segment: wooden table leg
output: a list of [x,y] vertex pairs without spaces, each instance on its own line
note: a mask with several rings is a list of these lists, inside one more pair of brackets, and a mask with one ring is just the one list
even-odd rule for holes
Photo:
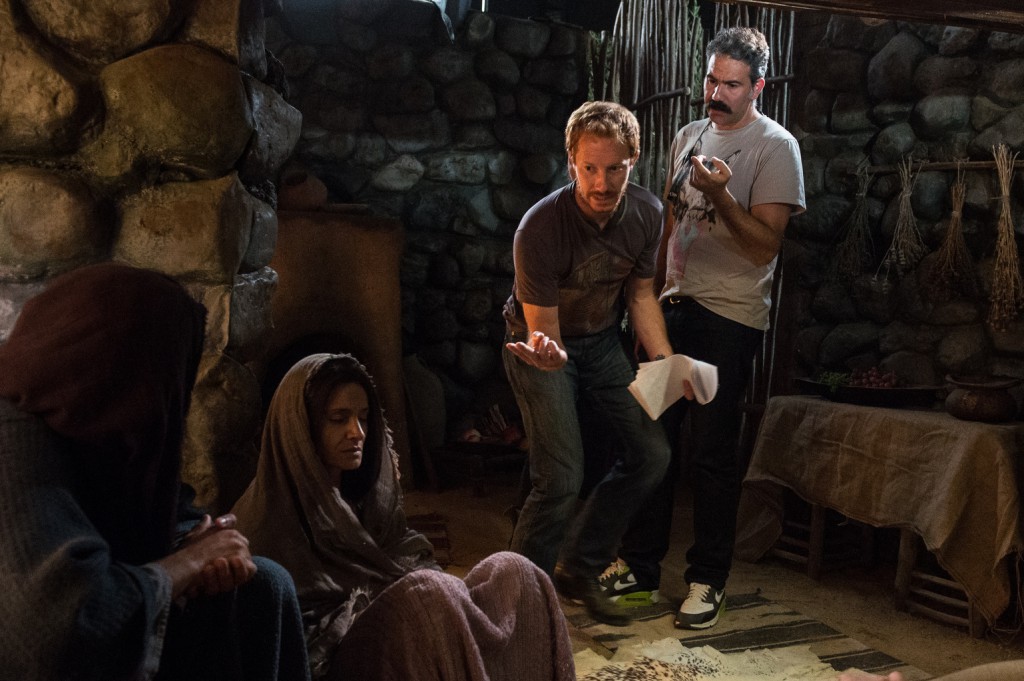
[[968,626],[969,634],[974,638],[984,638],[987,632],[988,627],[988,623],[985,618],[974,604],[975,603],[969,601],[968,606]]
[[900,540],[895,585],[895,607],[901,611],[908,611],[907,603],[912,573],[916,564],[921,546],[921,539],[911,530],[902,527],[900,531]]
[[826,508],[818,504],[812,504],[808,543],[807,573],[809,577],[815,580],[819,579],[822,567],[824,550],[824,543]]
[[860,549],[861,553],[860,558],[860,563],[863,568],[867,569],[872,568],[875,564],[875,527],[864,523],[860,528]]

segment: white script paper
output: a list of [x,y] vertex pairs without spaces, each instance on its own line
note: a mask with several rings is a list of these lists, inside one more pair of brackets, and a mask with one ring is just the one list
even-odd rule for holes
[[696,400],[701,404],[706,404],[714,398],[718,388],[717,366],[692,359],[684,355],[676,354],[667,358],[640,364],[636,378],[629,386],[628,389],[652,420],[656,420],[665,410],[684,395],[683,381],[689,381],[693,388]]

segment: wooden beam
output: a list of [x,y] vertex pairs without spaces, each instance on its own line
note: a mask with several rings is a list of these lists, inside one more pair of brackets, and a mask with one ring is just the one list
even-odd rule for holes
[[[954,161],[912,162],[911,172],[932,171],[949,171],[961,169],[966,171],[977,170],[996,170],[996,161],[968,161],[960,162]],[[888,174],[900,171],[900,165],[873,165],[866,167],[866,171],[871,174]],[[1018,160],[1013,163],[1014,169],[1024,169],[1024,160]],[[855,174],[857,171],[851,169],[850,174]]]
[[722,4],[740,4],[792,10],[813,10],[841,14],[849,14],[869,18],[908,21],[1020,33],[1024,33],[1024,3],[1019,0],[771,0],[714,0]]
[[633,104],[626,105],[626,108],[635,111],[646,107],[658,101],[679,97],[685,97],[690,95],[691,91],[689,87],[682,88],[654,94],[643,99]]

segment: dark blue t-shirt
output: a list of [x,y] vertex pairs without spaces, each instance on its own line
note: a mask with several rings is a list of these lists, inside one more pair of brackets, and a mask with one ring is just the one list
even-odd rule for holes
[[624,282],[632,275],[641,278],[654,278],[663,222],[661,202],[652,192],[630,183],[616,212],[602,230],[584,215],[575,201],[575,183],[571,183],[539,201],[524,215],[514,237],[515,278],[512,293],[503,311],[509,332],[522,333],[527,331],[521,303],[545,307],[558,306],[560,331],[563,337],[587,336],[603,331],[622,319]]

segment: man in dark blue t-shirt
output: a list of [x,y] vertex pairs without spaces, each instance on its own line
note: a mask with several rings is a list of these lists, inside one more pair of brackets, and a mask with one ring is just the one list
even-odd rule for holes
[[[556,586],[565,596],[581,599],[593,617],[608,624],[625,625],[630,617],[602,593],[597,577],[614,558],[628,521],[663,477],[671,455],[663,427],[649,418],[627,389],[636,373],[620,342],[617,329],[626,310],[638,341],[650,358],[662,358],[672,353],[653,283],[663,221],[661,201],[648,190],[629,183],[629,175],[639,156],[639,126],[631,111],[611,102],[587,102],[571,115],[566,132],[570,184],[539,201],[522,219],[514,240],[515,282],[504,312],[507,328],[504,362],[522,414],[530,445],[531,490],[519,516],[510,546],[553,575]],[[574,523],[573,514],[583,479],[584,458],[576,400],[586,400],[619,434],[624,450],[604,478],[595,486]]]

